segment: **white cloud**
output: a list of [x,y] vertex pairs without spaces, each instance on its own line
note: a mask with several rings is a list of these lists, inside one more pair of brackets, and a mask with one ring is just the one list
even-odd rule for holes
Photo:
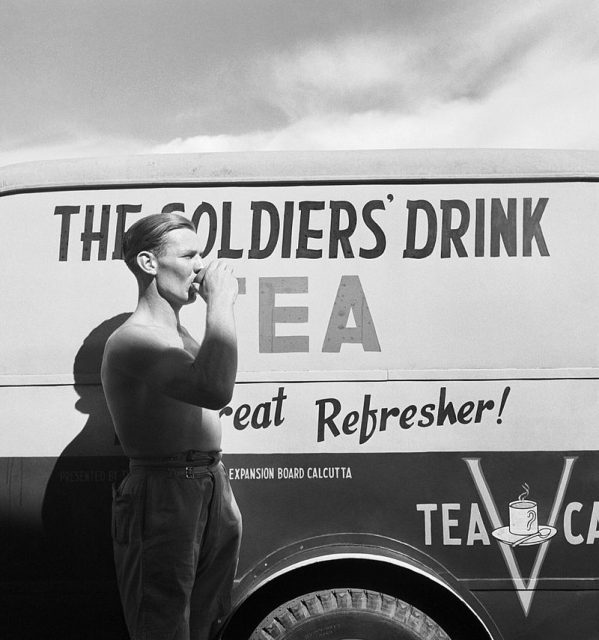
[[380,148],[478,147],[599,148],[599,119],[595,118],[599,102],[599,50],[594,28],[587,24],[590,17],[599,13],[592,5],[584,12],[566,11],[560,2],[551,4],[530,3],[520,12],[505,13],[482,24],[462,24],[465,33],[431,34],[430,39],[404,37],[399,43],[388,33],[369,34],[368,38],[347,36],[298,48],[274,59],[262,58],[256,62],[256,86],[262,86],[270,101],[288,114],[289,124],[280,128],[230,135],[181,137],[154,148],[156,152],[194,151]]
[[[436,102],[446,103],[464,97],[482,98],[527,62],[526,57],[548,39],[553,47],[564,35],[562,14],[547,0],[544,5],[534,2],[522,3],[517,11],[491,10],[481,13],[472,7],[467,11],[448,12],[436,22],[433,15],[420,31],[396,30],[382,23],[374,30],[363,33],[356,32],[333,34],[326,40],[306,40],[276,54],[266,52],[255,60],[250,68],[248,85],[263,91],[266,99],[294,121],[311,115],[340,112],[357,113],[375,110],[392,110],[412,113],[427,109]],[[568,17],[567,36],[581,31],[581,16],[572,11],[575,17]],[[583,34],[588,31],[583,22]]]
[[[211,82],[198,88],[193,82],[159,113],[163,126],[152,129],[151,136],[163,135],[165,143],[155,144],[138,132],[127,138],[100,134],[100,129],[125,132],[127,128],[110,127],[111,115],[103,105],[104,121],[95,129],[90,120],[88,133],[75,135],[67,126],[54,143],[38,143],[19,148],[8,141],[0,152],[0,164],[25,160],[154,152],[158,153],[251,150],[460,147],[518,147],[599,148],[598,90],[599,52],[595,26],[599,17],[599,2],[581,0],[576,9],[560,0],[524,0],[517,4],[463,2],[430,11],[425,8],[410,22],[410,11],[385,14],[389,20],[374,20],[361,30],[357,27],[314,32],[305,25],[300,35],[289,42],[282,37],[245,50],[247,57],[221,56],[217,73],[211,65]],[[140,114],[151,111],[163,100],[140,101]],[[50,131],[40,116],[40,138]],[[171,95],[166,89],[152,97]]]
[[73,158],[94,157],[117,155],[128,155],[146,152],[148,147],[139,141],[123,138],[94,135],[89,135],[72,135],[61,140],[47,143],[16,145],[11,149],[0,150],[0,166],[23,162]]
[[274,57],[262,57],[254,66],[257,85],[258,75],[262,77],[264,86],[270,89],[269,98],[290,117],[296,119],[309,114],[326,112],[345,103],[350,111],[352,98],[378,95],[386,88],[401,85],[409,87],[411,83],[408,54],[404,48],[391,47],[387,37],[353,37],[344,38],[327,44],[317,43]]
[[343,112],[307,115],[280,129],[235,135],[197,136],[176,139],[151,149],[157,153],[223,151],[313,149],[468,147],[583,148],[599,148],[599,120],[596,115],[599,98],[596,85],[597,65],[594,61],[546,60],[540,53],[531,58],[519,73],[480,100],[462,98],[446,102],[432,102],[417,112],[372,110],[354,114]]

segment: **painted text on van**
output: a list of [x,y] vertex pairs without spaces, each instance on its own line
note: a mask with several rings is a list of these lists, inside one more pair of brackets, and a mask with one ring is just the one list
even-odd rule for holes
[[[416,505],[416,510],[423,513],[424,544],[428,546],[439,543],[445,546],[472,546],[478,543],[486,546],[490,545],[492,541],[482,515],[482,511],[478,503],[465,504],[457,503],[423,503]],[[556,523],[557,528],[563,531],[563,537],[569,545],[591,545],[599,543],[599,502],[595,501],[591,504],[584,504],[580,502],[571,502],[565,505],[561,523]]]
[[376,432],[385,432],[388,427],[394,428],[398,425],[403,431],[414,427],[427,428],[432,426],[480,424],[489,415],[494,415],[497,423],[502,424],[502,416],[511,388],[506,386],[500,400],[480,399],[457,403],[448,398],[447,388],[443,386],[439,390],[438,400],[424,405],[408,404],[404,407],[373,407],[370,393],[364,396],[361,410],[345,412],[340,401],[335,398],[324,398],[316,401],[318,412],[318,421],[317,442],[323,442],[328,434],[335,437],[357,435],[360,445],[368,442]]
[[[191,218],[203,241],[203,255],[214,255],[219,258],[261,260],[270,258],[306,260],[327,259],[377,259],[387,251],[389,238],[404,259],[422,259],[437,255],[441,258],[530,257],[534,254],[549,256],[549,250],[541,224],[550,198],[477,198],[469,203],[460,199],[439,199],[438,204],[425,199],[405,200],[405,206],[398,204],[393,194],[387,194],[385,199],[368,200],[364,203],[353,203],[348,200],[292,200],[277,204],[267,200],[253,200],[234,212],[234,203],[226,200],[216,204],[204,201],[191,207],[182,202],[166,203],[161,212],[178,212]],[[142,217],[142,204],[121,203],[117,204],[58,205],[53,214],[60,217],[59,262],[73,258],[72,240],[80,241],[81,260],[90,261],[94,249],[99,261],[122,259],[122,238],[131,216]],[[403,239],[389,229],[394,219],[404,226]],[[74,231],[73,221],[84,212],[78,230]]]

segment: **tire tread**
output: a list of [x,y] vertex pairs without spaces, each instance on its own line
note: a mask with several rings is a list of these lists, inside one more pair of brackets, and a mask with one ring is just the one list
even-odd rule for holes
[[250,640],[284,640],[288,633],[304,622],[324,616],[332,612],[347,611],[363,611],[394,622],[420,640],[451,640],[442,628],[423,612],[407,603],[390,595],[370,590],[350,588],[337,588],[308,593],[289,601],[272,612],[261,622],[251,636]]

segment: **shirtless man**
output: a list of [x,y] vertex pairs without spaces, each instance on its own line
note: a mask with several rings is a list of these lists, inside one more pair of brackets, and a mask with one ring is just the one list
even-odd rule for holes
[[[217,260],[205,268],[200,255],[200,243],[192,222],[176,213],[151,215],[138,221],[125,234],[123,245],[124,260],[137,279],[139,292],[137,308],[127,321],[111,335],[106,345],[102,367],[102,383],[114,425],[125,454],[130,458],[130,472],[113,494],[113,538],[116,570],[125,617],[132,640],[211,640],[219,635],[230,607],[230,594],[237,563],[241,526],[241,518],[220,459],[221,429],[217,410],[230,403],[237,371],[237,348],[233,307],[237,294],[237,281],[227,264]],[[206,303],[205,335],[199,345],[179,322],[180,308],[195,301],[199,295]]]

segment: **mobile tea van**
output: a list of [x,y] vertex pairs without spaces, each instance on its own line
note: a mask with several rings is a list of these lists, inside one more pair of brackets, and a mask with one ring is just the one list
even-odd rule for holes
[[[21,164],[0,169],[0,262],[2,305],[0,340],[1,637],[126,638],[111,560],[110,486],[124,478],[128,465],[115,436],[100,384],[99,371],[105,340],[135,307],[137,289],[121,258],[121,237],[131,223],[151,213],[177,211],[194,221],[208,261],[221,257],[232,263],[241,288],[236,307],[241,365],[232,402],[222,410],[224,459],[244,520],[244,535],[227,638],[235,640],[541,639],[596,638],[599,620],[599,152],[426,150],[410,151],[172,155]],[[184,325],[200,340],[203,327],[203,303],[184,308]]]

